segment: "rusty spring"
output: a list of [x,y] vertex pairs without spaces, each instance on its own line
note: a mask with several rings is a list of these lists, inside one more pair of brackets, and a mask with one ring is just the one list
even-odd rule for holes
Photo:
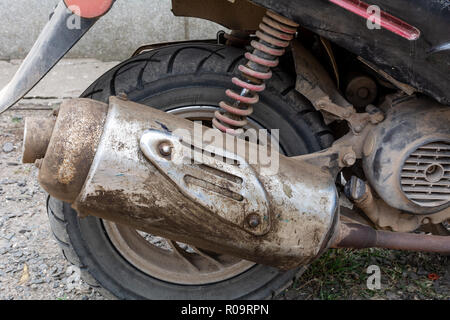
[[238,135],[242,133],[243,129],[248,123],[247,119],[253,112],[253,105],[259,102],[259,93],[265,90],[265,81],[270,79],[272,76],[271,68],[276,67],[279,63],[279,59],[285,52],[285,48],[289,46],[292,39],[293,39],[299,25],[288,19],[272,12],[268,11],[264,17],[262,22],[259,26],[260,30],[255,33],[259,41],[253,40],[250,45],[254,48],[252,53],[248,52],[244,55],[249,62],[245,65],[240,65],[241,79],[235,76],[232,80],[233,84],[241,88],[241,92],[239,94],[230,89],[226,91],[226,95],[234,101],[232,105],[224,101],[220,102],[220,106],[222,110],[215,112],[215,117],[213,120],[213,126],[223,132],[233,135]]

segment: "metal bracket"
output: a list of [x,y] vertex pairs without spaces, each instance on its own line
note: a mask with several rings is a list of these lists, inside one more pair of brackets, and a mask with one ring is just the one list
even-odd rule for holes
[[369,123],[357,136],[351,132],[347,134],[338,140],[336,140],[330,148],[315,153],[294,157],[297,159],[301,159],[317,166],[328,168],[335,178],[342,168],[353,166],[356,162],[357,159],[363,158],[366,149],[370,149],[371,135],[374,125]]
[[359,134],[369,124],[376,124],[384,120],[384,114],[374,106],[368,106],[365,113],[357,113],[355,108],[340,94],[332,80],[324,68],[310,52],[301,45],[297,40],[292,43],[296,68],[297,77],[296,90],[306,97],[313,105],[317,110],[322,112],[327,124],[337,120],[346,120],[354,134]]
[[243,158],[217,147],[209,145],[204,147],[202,142],[192,141],[188,138],[175,136],[170,133],[153,130],[148,130],[141,136],[140,147],[144,154],[159,171],[173,181],[180,191],[187,197],[215,214],[255,235],[265,235],[270,229],[270,207],[266,193],[254,170]]

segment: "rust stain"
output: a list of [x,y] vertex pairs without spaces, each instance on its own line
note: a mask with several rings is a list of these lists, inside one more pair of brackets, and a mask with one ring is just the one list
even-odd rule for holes
[[66,158],[64,158],[62,163],[60,167],[58,169],[58,182],[59,182],[66,185],[70,184],[74,179],[77,170],[73,164],[73,162]]
[[288,198],[292,198],[292,190],[290,186],[286,184],[283,184],[283,190],[285,194]]

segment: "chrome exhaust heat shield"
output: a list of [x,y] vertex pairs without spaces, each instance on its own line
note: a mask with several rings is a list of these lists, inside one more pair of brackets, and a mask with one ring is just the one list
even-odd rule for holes
[[[197,247],[284,269],[289,269],[310,263],[332,244],[338,224],[338,197],[333,177],[328,170],[305,161],[298,157],[288,158],[274,151],[275,139],[265,146],[228,136],[214,130],[150,107],[112,97],[108,105],[88,99],[77,99],[66,102],[61,106],[53,130],[45,130],[40,138],[26,129],[24,146],[27,162],[36,162],[40,168],[39,180],[44,189],[53,196],[72,204],[81,217],[94,216]],[[46,150],[34,150],[38,139],[50,141]],[[35,120],[30,120],[25,126],[33,127]]]

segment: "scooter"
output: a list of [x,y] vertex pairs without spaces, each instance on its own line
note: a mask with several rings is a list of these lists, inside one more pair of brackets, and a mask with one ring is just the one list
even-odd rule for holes
[[[65,101],[50,117],[26,119],[23,146],[23,163],[34,163],[39,169],[39,182],[48,194],[47,209],[51,227],[67,260],[80,267],[84,281],[120,299],[265,299],[281,291],[291,280],[327,250],[334,248],[381,248],[450,254],[450,39],[450,7],[447,1],[409,0],[374,0],[370,3],[354,0],[171,0],[174,15],[212,20],[232,31],[218,33],[216,39],[147,45],[138,49],[134,55],[100,77],[77,99]],[[114,0],[63,0],[57,5],[49,21],[12,81],[0,93],[0,113],[8,109],[30,91],[114,4]]]

